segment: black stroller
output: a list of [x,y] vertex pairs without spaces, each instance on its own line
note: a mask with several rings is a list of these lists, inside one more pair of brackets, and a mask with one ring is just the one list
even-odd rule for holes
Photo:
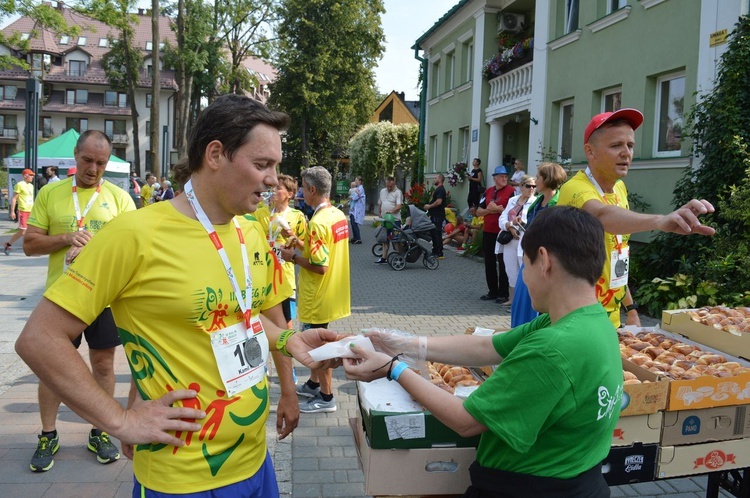
[[436,256],[432,255],[432,231],[435,226],[424,211],[409,205],[411,223],[400,230],[394,229],[394,239],[392,243],[395,251],[388,255],[387,261],[391,268],[397,271],[403,270],[407,263],[414,263],[423,255],[423,265],[432,271],[438,268],[439,262]]

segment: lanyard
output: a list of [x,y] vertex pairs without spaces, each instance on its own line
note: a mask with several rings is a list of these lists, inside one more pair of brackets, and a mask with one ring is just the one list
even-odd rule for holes
[[328,201],[325,201],[321,203],[314,209],[314,213],[311,217],[311,220],[319,210],[330,205]]
[[81,213],[77,190],[76,180],[75,176],[72,176],[72,190],[73,200],[78,229],[77,231],[85,231],[84,220],[100,193],[102,184],[104,180],[101,178],[95,192],[85,207],[83,213]]
[[252,298],[252,280],[245,242],[239,223],[234,216],[233,220],[240,244],[245,274],[245,301],[242,300],[242,293],[225,249],[221,242],[219,237],[195,195],[192,186],[192,181],[190,180],[184,185],[184,192],[197,218],[209,236],[221,259],[228,277],[234,291],[237,296],[237,300],[245,320],[245,325],[248,329],[250,325]]
[[[608,204],[603,190],[595,179],[588,166],[587,165],[585,172],[586,176],[593,185],[603,200],[604,204]],[[623,242],[622,235],[616,233],[615,237],[617,242],[617,246],[618,254],[622,254]],[[618,202],[617,195],[615,192],[615,199],[616,205]]]

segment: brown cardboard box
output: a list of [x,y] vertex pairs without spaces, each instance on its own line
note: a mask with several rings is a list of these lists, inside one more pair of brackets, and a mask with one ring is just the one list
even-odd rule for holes
[[679,446],[664,446],[660,447],[658,456],[656,477],[660,479],[680,476],[700,474],[733,469],[750,467],[750,438],[736,440]]
[[476,448],[439,448],[402,450],[392,449],[379,450],[371,448],[367,443],[363,428],[362,419],[350,419],[361,466],[365,479],[365,492],[368,496],[381,495],[393,496],[410,495],[464,494],[470,483],[468,468],[475,459]]
[[690,317],[687,310],[668,310],[662,312],[662,326],[665,330],[682,335],[694,341],[711,347],[722,352],[750,360],[750,334],[746,333],[739,336],[693,321]]
[[747,404],[737,406],[721,407],[698,410],[691,410],[664,412],[662,432],[660,441],[663,446],[683,445],[743,438],[750,436],[750,411]]
[[669,386],[667,382],[659,380],[657,375],[626,360],[622,360],[623,369],[632,372],[642,381],[648,381],[641,384],[633,384],[625,385],[624,389],[621,413],[620,416],[623,417],[655,413],[661,410],[664,410],[667,404]]
[[663,412],[660,411],[655,413],[633,416],[620,417],[613,433],[611,446],[615,447],[632,445],[637,442],[642,443],[659,443],[662,425]]

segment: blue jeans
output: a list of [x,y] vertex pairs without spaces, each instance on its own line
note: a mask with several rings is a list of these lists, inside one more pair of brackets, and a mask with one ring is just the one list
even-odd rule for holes
[[352,229],[352,241],[359,241],[361,240],[359,224],[357,224],[352,214],[350,214],[350,221]]

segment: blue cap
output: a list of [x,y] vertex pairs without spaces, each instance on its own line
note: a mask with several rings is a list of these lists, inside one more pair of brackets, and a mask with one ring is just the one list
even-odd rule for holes
[[493,173],[492,176],[501,175],[508,175],[507,168],[506,170],[505,166],[500,165],[495,168]]

